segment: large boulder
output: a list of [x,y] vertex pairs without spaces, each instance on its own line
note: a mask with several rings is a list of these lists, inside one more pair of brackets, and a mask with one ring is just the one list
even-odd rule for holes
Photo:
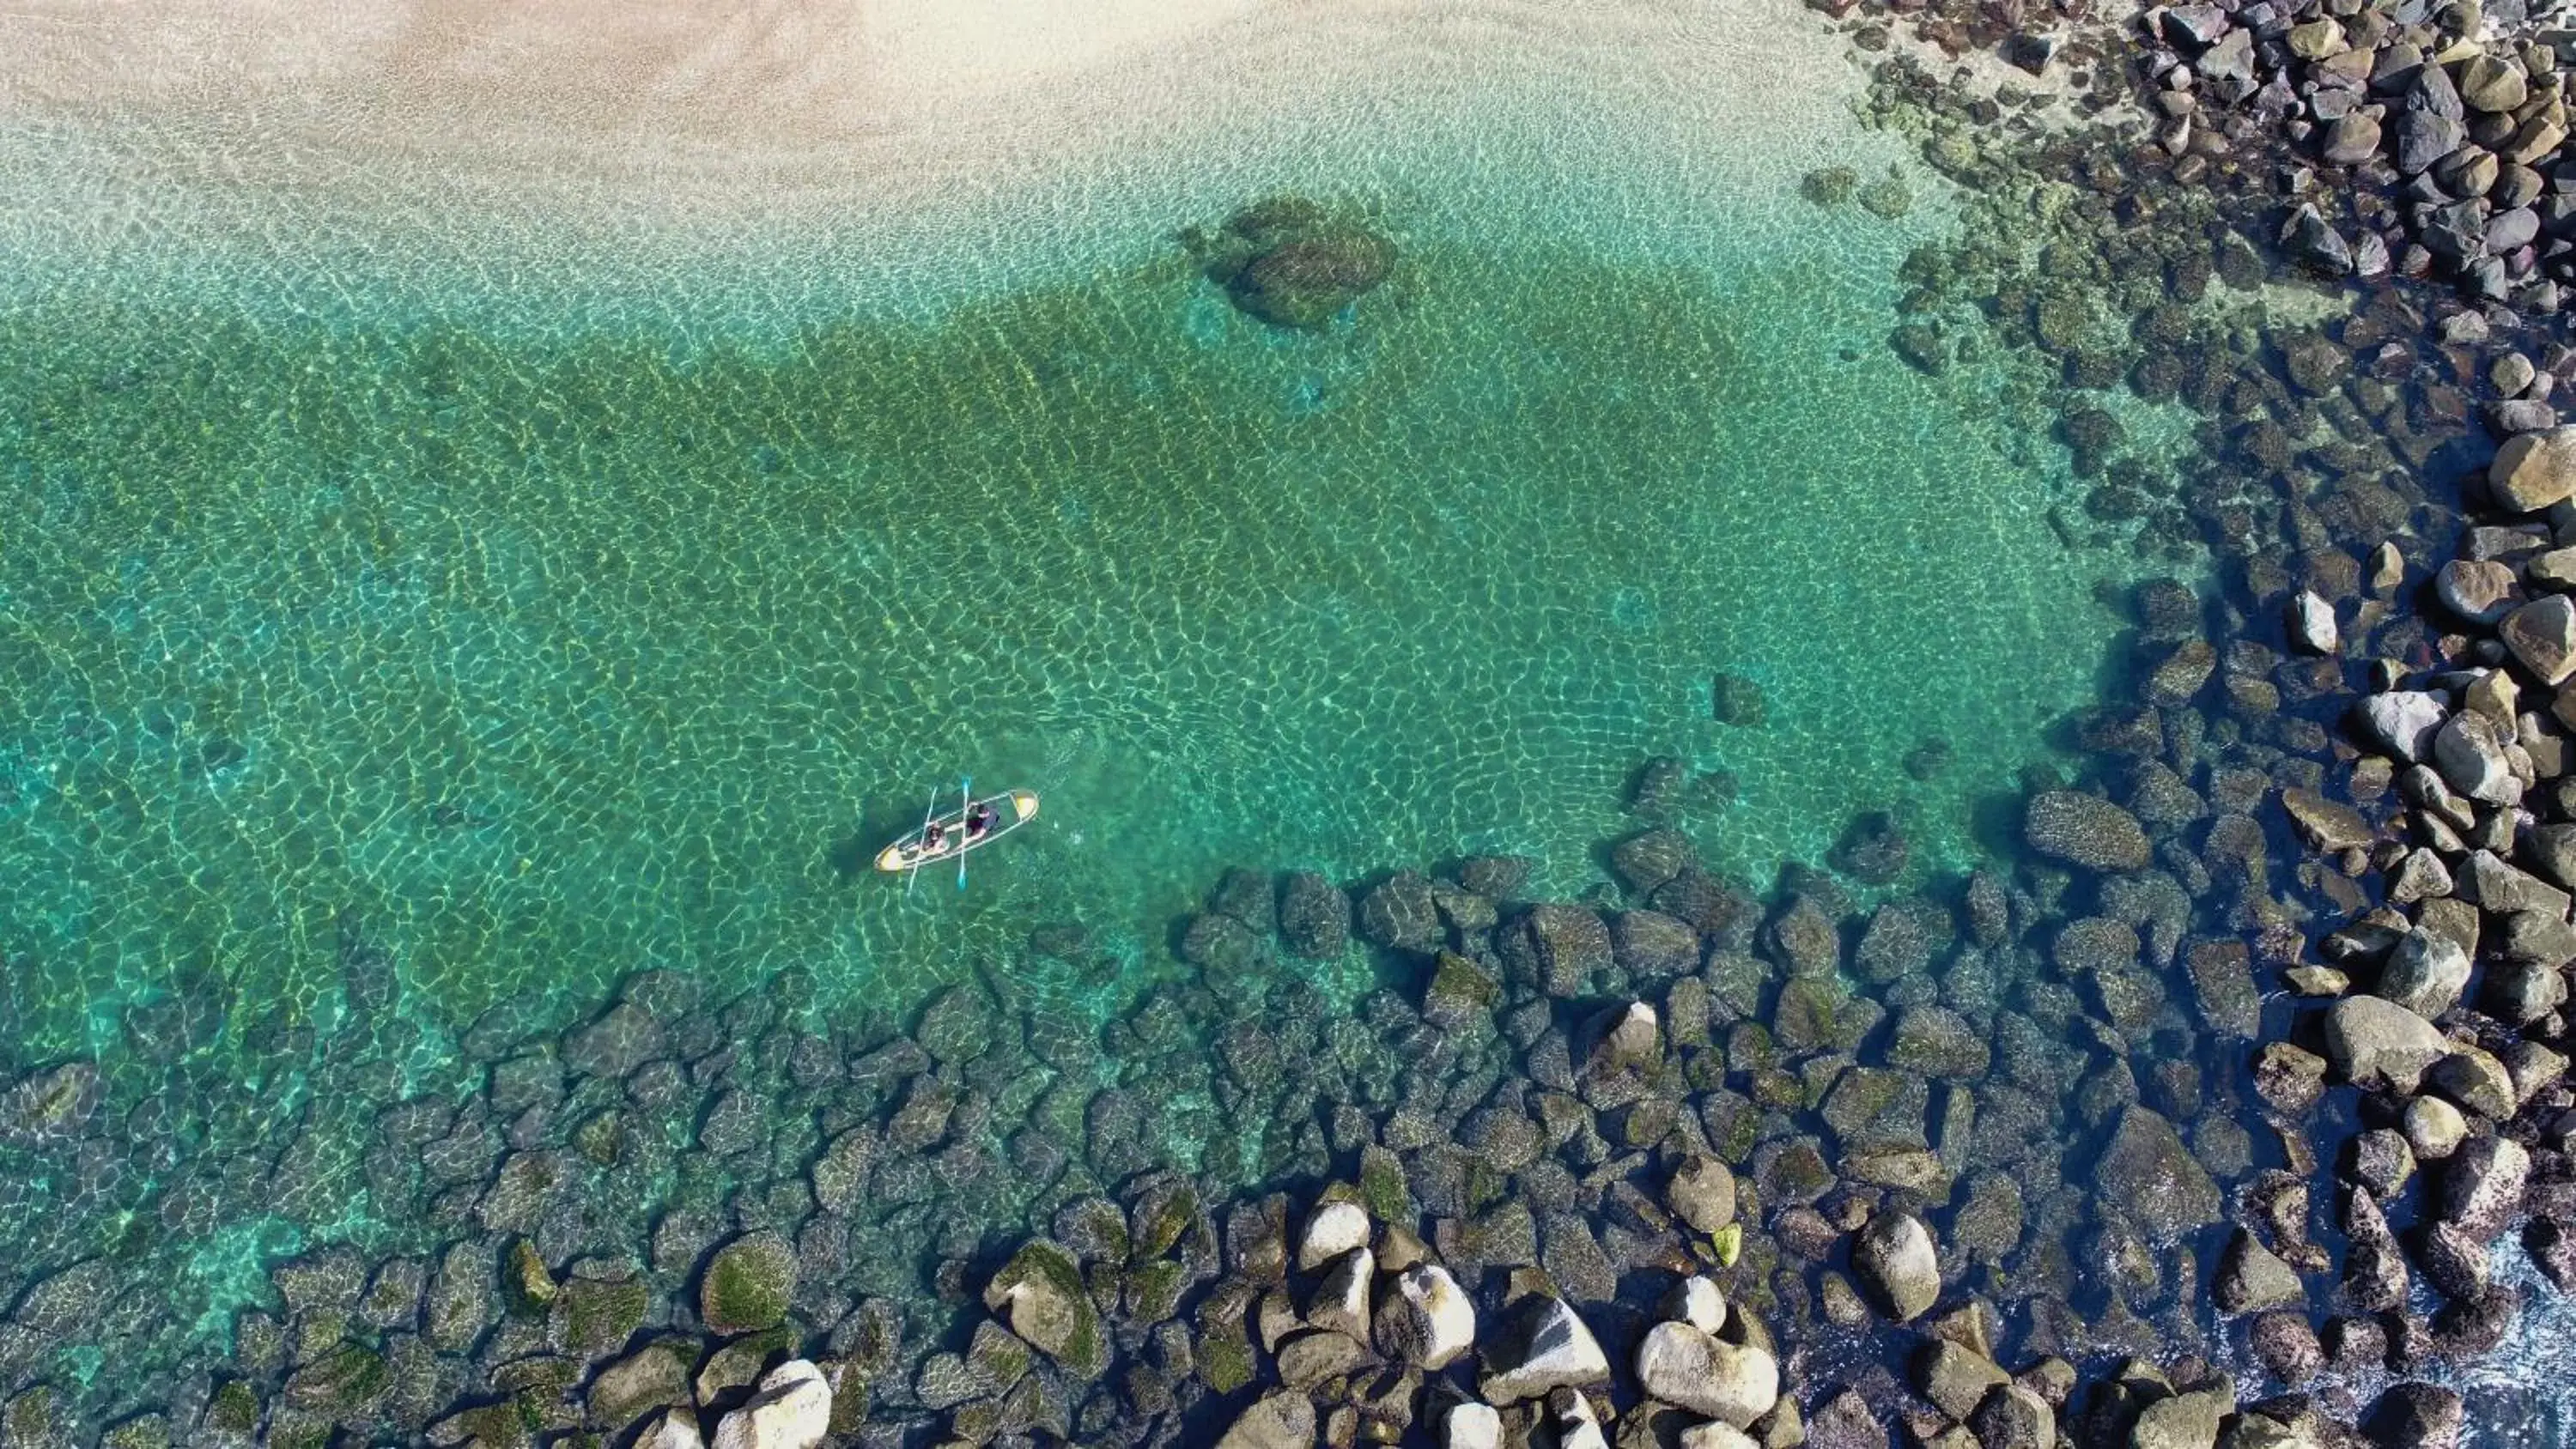
[[2489,490],[2499,504],[2512,511],[2528,513],[2544,510],[2576,496],[2576,427],[2561,427],[2521,434],[2507,440],[2491,462],[2488,475]]
[[1612,964],[1612,945],[1607,927],[1598,914],[1585,908],[1550,903],[1533,906],[1507,927],[1498,945],[1509,970],[1554,997],[1580,996],[1594,972]]
[[1676,1169],[1667,1190],[1667,1203],[1697,1232],[1714,1235],[1734,1221],[1737,1208],[1737,1187],[1733,1173],[1725,1164],[1709,1157],[1693,1154]]
[[2555,688],[2576,673],[2576,601],[2563,594],[2549,594],[2521,607],[2504,619],[2497,632],[2513,655],[2544,684]]
[[1743,1428],[1772,1409],[1779,1397],[1779,1368],[1772,1356],[1761,1348],[1724,1343],[1686,1322],[1663,1322],[1648,1330],[1637,1351],[1636,1370],[1641,1385],[1650,1396]]
[[1321,328],[1387,279],[1397,257],[1393,243],[1369,230],[1298,198],[1276,198],[1253,206],[1229,219],[1206,264],[1206,274],[1221,285],[1238,309],[1268,324],[1312,330]]
[[2483,1243],[2497,1238],[2520,1212],[2531,1168],[2531,1155],[2520,1143],[2502,1135],[2490,1134],[2471,1138],[2443,1163],[2436,1180],[2440,1215]]
[[2452,1044],[2425,1018],[2401,1005],[2377,996],[2359,995],[2342,998],[2325,1014],[2324,1039],[2329,1060],[2345,1079],[2366,1088],[2386,1088],[2401,1094],[2414,1092],[2426,1071],[2452,1051]]
[[771,1328],[783,1321],[793,1296],[797,1274],[797,1256],[787,1240],[775,1233],[761,1232],[735,1239],[717,1252],[707,1268],[700,1289],[700,1315],[710,1331],[727,1336]]
[[1445,934],[1428,877],[1412,871],[1400,871],[1368,892],[1361,899],[1359,909],[1360,934],[1370,942],[1391,949],[1425,952],[1437,949]]
[[1096,1308],[1085,1285],[1079,1263],[1067,1249],[1043,1238],[1026,1243],[985,1288],[986,1308],[1007,1314],[1011,1330],[1080,1378],[1096,1377],[1106,1366],[1107,1348]]
[[1873,1218],[1856,1239],[1852,1252],[1853,1268],[1875,1294],[1880,1307],[1898,1322],[1908,1322],[1929,1310],[1940,1295],[1941,1281],[1939,1262],[1929,1230],[1912,1214],[1890,1211]]
[[2191,1155],[2170,1121],[2147,1107],[2133,1104],[2123,1112],[2110,1143],[2105,1150],[2095,1178],[2107,1199],[2126,1206],[2143,1228],[2157,1237],[2172,1237],[2220,1220],[2222,1207],[2219,1191],[2206,1169]]
[[720,1424],[711,1449],[816,1449],[830,1430],[832,1394],[828,1383],[815,1363],[799,1358],[784,1363],[763,1378],[753,1398],[727,1415]]
[[2151,859],[2150,843],[2141,825],[2129,812],[2102,798],[2070,790],[2050,790],[2032,796],[2026,808],[2024,826],[2026,843],[2041,855],[2097,871],[2118,872],[2143,869]]
[[1610,1375],[1609,1363],[1596,1338],[1570,1306],[1555,1297],[1539,1295],[1527,1300],[1500,1336],[1482,1352],[1485,1370],[1479,1393],[1488,1402],[1505,1405],[1543,1396],[1557,1387],[1579,1387],[1606,1381]]
[[1332,960],[1343,954],[1350,933],[1351,909],[1348,897],[1326,877],[1314,871],[1294,871],[1282,879],[1277,910],[1280,936],[1292,954],[1310,960]]
[[69,1062],[28,1075],[0,1094],[0,1146],[33,1147],[78,1135],[95,1115],[102,1094],[97,1066],[85,1060]]
[[1420,1262],[1405,1269],[1381,1298],[1376,1321],[1378,1347],[1390,1358],[1431,1373],[1443,1369],[1473,1346],[1477,1318],[1471,1301],[1445,1267]]
[[2417,928],[2403,937],[2391,951],[2375,994],[2427,1021],[2445,1013],[2458,1003],[2470,980],[2471,964],[2468,954],[2456,939]]
[[1316,1407],[1306,1393],[1293,1390],[1279,1390],[1266,1395],[1247,1407],[1217,1441],[1217,1449],[1312,1449],[1317,1442]]

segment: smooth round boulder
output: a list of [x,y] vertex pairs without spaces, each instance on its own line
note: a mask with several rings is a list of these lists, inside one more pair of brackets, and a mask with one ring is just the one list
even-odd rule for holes
[[1908,1322],[1929,1310],[1937,1300],[1941,1289],[1940,1267],[1930,1232],[1918,1218],[1903,1212],[1884,1212],[1869,1222],[1853,1246],[1853,1268],[1876,1296],[1879,1307],[1897,1322]]

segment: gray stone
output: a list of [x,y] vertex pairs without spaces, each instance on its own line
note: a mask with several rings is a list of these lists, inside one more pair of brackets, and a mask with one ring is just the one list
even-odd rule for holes
[[[2391,1003],[2427,1020],[2438,1017],[2457,1004],[2469,981],[2472,963],[2456,941],[2418,929],[2410,931],[2391,952],[2376,993]],[[2334,1027],[2331,1015],[2328,1026],[2330,1044]]]
[[2530,1154],[2520,1143],[2495,1133],[2471,1138],[2443,1164],[2435,1180],[2440,1215],[2484,1243],[2500,1235],[2520,1212],[2531,1165]]
[[1313,1401],[1301,1391],[1281,1390],[1264,1395],[1239,1414],[1217,1442],[1217,1449],[1313,1449],[1318,1442],[1316,1412]]
[[2549,594],[2526,605],[2504,619],[2497,632],[2513,655],[2544,684],[2555,687],[2576,673],[2576,600],[2564,594]]
[[2453,559],[2444,563],[2435,575],[2435,595],[2448,610],[2468,622],[2492,626],[2525,601],[2519,578],[2511,565],[2496,559]]
[[2216,1389],[2180,1394],[2151,1403],[2140,1413],[2130,1439],[2131,1449],[2214,1449],[2223,1418],[2235,1411],[2233,1395]]
[[2244,1314],[2291,1307],[2306,1302],[2306,1289],[2295,1270],[2243,1228],[2239,1228],[2222,1254],[2212,1283],[2213,1295],[2222,1311],[2232,1314]]
[[2143,869],[2151,858],[2150,843],[2135,817],[2105,799],[2073,791],[2053,790],[2034,794],[2026,808],[2024,824],[2027,844],[2043,855],[2098,871],[2125,871]]
[[1940,1267],[1931,1234],[1920,1220],[1905,1212],[1885,1212],[1872,1219],[1856,1239],[1851,1253],[1854,1270],[1874,1292],[1879,1307],[1898,1322],[1909,1322],[1930,1309],[1937,1300],[1941,1289]]
[[1505,1332],[1485,1352],[1481,1396],[1490,1403],[1509,1404],[1541,1396],[1558,1387],[1576,1387],[1608,1381],[1610,1368],[1597,1340],[1573,1309],[1560,1299],[1541,1295],[1528,1300],[1508,1324]]
[[2159,1238],[2171,1238],[2221,1219],[2220,1194],[2209,1174],[2187,1150],[2169,1120],[2139,1104],[2126,1108],[2097,1169],[2097,1181],[2111,1200],[2128,1205],[2142,1227]]
[[1637,1351],[1636,1370],[1641,1385],[1648,1395],[1742,1428],[1769,1411],[1779,1398],[1779,1372],[1777,1363],[1764,1348],[1723,1343],[1685,1322],[1664,1322],[1649,1328]]
[[2365,697],[2360,710],[2370,735],[2400,760],[2411,763],[2429,759],[2435,735],[2449,716],[2448,703],[2439,695],[2420,691],[2388,691]]
[[2507,736],[2490,717],[2472,710],[2455,714],[2434,736],[2434,764],[2446,783],[2458,793],[2487,804],[2509,805],[2519,802],[2523,790],[2506,753]]
[[2375,995],[2348,996],[2327,1009],[2323,1031],[2329,1059],[2345,1079],[2366,1088],[2384,1087],[2401,1094],[2413,1093],[2426,1070],[2449,1053],[2452,1045],[2429,1021],[2407,1007]]

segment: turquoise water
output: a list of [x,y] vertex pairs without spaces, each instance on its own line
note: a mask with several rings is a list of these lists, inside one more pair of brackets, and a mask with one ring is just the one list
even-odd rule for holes
[[[1001,289],[922,323],[859,320],[828,305],[729,331],[523,296],[518,316],[438,306],[434,290],[313,294],[254,309],[186,284],[57,291],[0,317],[0,807],[13,1036],[35,1057],[106,1046],[123,1004],[216,983],[327,1013],[353,936],[383,951],[413,1007],[458,1023],[498,1000],[588,1001],[643,964],[728,976],[804,967],[832,999],[901,1004],[1042,923],[1080,922],[1096,943],[1084,967],[1031,963],[1042,987],[1100,1002],[1159,968],[1170,924],[1227,864],[1318,866],[1343,878],[1477,849],[1537,855],[1546,888],[1578,890],[1634,767],[1659,753],[1735,777],[1736,798],[1694,822],[1712,858],[1761,880],[1784,858],[1820,859],[1855,812],[1893,810],[1923,870],[1967,861],[1971,804],[2038,752],[2038,726],[2087,697],[2115,619],[2092,600],[2120,560],[2063,548],[2044,519],[2072,493],[2056,451],[2035,467],[1882,346],[1904,231],[1816,215],[1696,264],[1644,264],[1565,240],[1447,231],[1397,210],[1371,218],[1401,249],[1396,276],[1323,334],[1281,332],[1243,316],[1158,237],[1076,282]],[[959,775],[1042,791],[1046,815],[970,871],[905,891],[857,867]],[[1757,679],[1770,704],[1761,728],[1717,725],[1708,692],[1719,668]],[[1950,745],[1948,768],[1921,781],[1903,763],[1928,740]]]

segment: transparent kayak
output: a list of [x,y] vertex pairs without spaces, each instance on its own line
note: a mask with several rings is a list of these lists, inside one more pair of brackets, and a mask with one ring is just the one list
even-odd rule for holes
[[945,836],[939,848],[924,850],[923,842],[929,830],[927,825],[886,846],[875,859],[877,870],[898,874],[984,847],[1037,817],[1040,799],[1033,791],[1015,790],[973,801],[993,811],[994,823],[985,833],[969,843],[964,837],[963,821],[970,807],[963,804],[952,812],[934,818]]

